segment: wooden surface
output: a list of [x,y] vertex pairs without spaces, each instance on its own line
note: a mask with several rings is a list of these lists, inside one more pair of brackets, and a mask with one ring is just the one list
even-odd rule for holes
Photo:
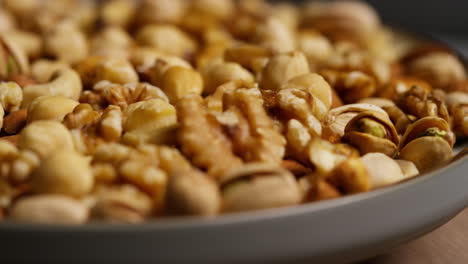
[[449,264],[468,263],[468,208],[446,224],[421,238],[411,242],[385,255],[362,263],[363,264]]

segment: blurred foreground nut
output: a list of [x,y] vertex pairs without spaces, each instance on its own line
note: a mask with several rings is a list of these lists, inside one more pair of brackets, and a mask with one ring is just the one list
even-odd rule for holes
[[62,121],[65,115],[73,111],[73,110],[79,103],[76,101],[63,96],[42,96],[35,99],[29,106],[27,112],[27,116],[28,123],[38,120],[49,120]]
[[202,173],[192,169],[191,171],[175,173],[169,177],[168,189],[166,198],[167,208],[170,213],[186,215],[214,216],[220,211],[221,203],[220,192],[216,183],[210,178]]
[[403,173],[400,168],[397,162],[386,155],[381,153],[368,153],[361,158],[364,164],[367,169],[370,179],[370,185],[371,189],[375,189],[396,183],[403,180],[407,178]]
[[18,110],[20,106],[23,99],[23,93],[21,88],[17,83],[13,82],[0,82],[0,104],[6,112],[10,112],[13,111]]
[[396,153],[399,140],[398,134],[393,124],[390,120],[387,114],[376,112],[366,111],[359,114],[349,121],[345,128],[345,133],[342,139],[343,142],[347,142],[355,147],[360,151],[361,155],[371,152],[380,152],[392,157]]
[[62,194],[77,197],[82,196],[90,192],[93,186],[93,177],[89,163],[89,159],[73,150],[59,150],[43,160],[39,167],[33,172],[31,180],[32,192],[39,193]]
[[21,131],[22,128],[26,125],[27,117],[27,110],[25,109],[21,109],[13,112],[11,112],[4,118],[3,131],[8,134],[15,134]]
[[197,71],[190,69],[182,67],[175,66],[167,70],[163,76],[161,85],[163,90],[168,97],[171,102],[175,103],[187,94],[192,93],[201,95],[203,88],[203,80],[201,76]]
[[293,175],[288,171],[282,168],[260,163],[250,163],[232,171],[226,174],[221,178],[221,182],[224,210],[228,212],[244,211],[280,207],[294,205],[299,203],[301,199],[301,192],[297,183]]
[[228,62],[226,63],[223,62],[219,63],[214,63],[205,67],[202,71],[203,80],[205,85],[203,93],[208,95],[214,93],[217,87],[226,83],[231,82],[237,82],[244,85],[249,86],[254,82],[254,78],[251,73],[238,64],[236,63]]
[[399,165],[402,172],[406,178],[411,178],[416,176],[419,175],[419,171],[413,162],[405,160],[395,160],[398,164]]
[[45,95],[58,95],[66,97],[74,100],[78,100],[80,96],[82,89],[82,83],[80,77],[77,72],[71,69],[67,68],[63,68],[56,71],[53,75],[48,83],[40,84],[28,85],[23,88],[23,98],[22,107],[28,107],[31,102],[36,98]]
[[18,148],[25,150],[30,150],[38,154],[41,158],[45,158],[55,152],[62,149],[69,150],[73,150],[74,147],[72,138],[70,133],[64,125],[56,121],[44,120],[40,120],[27,125],[21,132],[18,141]]
[[438,52],[433,52],[416,59],[409,64],[408,69],[411,74],[428,82],[436,88],[447,89],[452,85],[459,81],[466,79],[466,73],[463,65],[458,58],[451,54]]
[[440,167],[450,162],[453,156],[452,146],[454,142],[452,133],[447,122],[441,118],[435,117],[426,117],[420,119],[408,127],[400,142],[400,147],[399,158],[405,160],[412,161],[421,173],[423,173]]
[[152,212],[152,202],[149,196],[132,185],[125,184],[123,185],[111,186],[109,187],[105,186],[97,189],[95,196],[96,201],[91,210],[91,215],[93,219],[113,223],[138,223],[144,221],[147,216]]
[[326,180],[331,183],[345,194],[363,192],[370,190],[370,178],[364,164],[360,158],[349,158],[335,167],[330,173],[330,174],[326,176]]
[[88,52],[88,44],[85,36],[73,23],[67,22],[63,22],[54,26],[52,30],[45,35],[44,42],[44,48],[46,53],[53,56],[59,60],[70,64],[74,64],[83,59],[87,56]]
[[138,102],[128,107],[123,113],[123,126],[125,133],[123,137],[124,141],[135,143],[139,142],[143,142],[157,144],[171,144],[175,139],[175,130],[177,126],[177,116],[175,107],[168,103],[160,99],[153,99],[145,101]]
[[185,57],[189,56],[195,52],[197,47],[195,41],[190,38],[190,36],[176,27],[171,25],[164,25],[150,24],[141,28],[136,34],[136,41],[141,45],[153,47],[169,55],[174,55],[180,57]]
[[66,196],[60,195],[40,195],[36,196],[26,197],[19,200],[14,204],[9,213],[9,218],[16,221],[36,223],[47,224],[62,224],[69,225],[82,224],[86,222],[88,218],[88,208],[81,202]]
[[261,88],[267,90],[272,90],[276,91],[285,83],[294,77],[309,73],[309,68],[307,60],[303,53],[296,51],[275,55],[271,57],[266,65],[263,69],[261,76],[260,85]]
[[29,74],[29,64],[27,56],[23,48],[6,34],[2,34],[0,37],[0,42],[1,46],[0,49],[0,79],[4,80],[8,79],[13,76],[18,75]]

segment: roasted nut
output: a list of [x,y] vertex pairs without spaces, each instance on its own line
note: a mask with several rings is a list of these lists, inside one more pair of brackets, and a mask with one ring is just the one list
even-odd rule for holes
[[88,44],[85,35],[77,28],[75,24],[68,22],[63,22],[54,26],[52,30],[45,36],[44,41],[44,48],[46,53],[57,58],[59,60],[71,64],[77,63],[78,62],[86,57],[88,53]]
[[297,40],[297,48],[304,53],[308,60],[311,71],[316,69],[323,64],[331,56],[333,51],[333,47],[329,40],[318,32],[311,30],[303,30],[298,33]]
[[26,125],[27,119],[27,111],[26,109],[22,109],[9,113],[4,119],[3,131],[8,134],[15,134],[21,131],[22,128]]
[[137,19],[140,24],[159,23],[175,23],[180,21],[184,15],[187,7],[187,3],[183,0],[143,0],[140,7],[139,12]]
[[119,27],[107,27],[97,34],[93,36],[90,46],[90,54],[94,56],[118,57],[125,58],[129,57],[130,53],[130,48],[132,44],[132,38],[126,31]]
[[416,59],[409,64],[408,69],[411,74],[422,79],[427,81],[436,88],[447,89],[456,82],[466,79],[466,74],[462,63],[453,54],[434,52]]
[[[139,44],[156,48],[160,51],[169,55],[173,55],[181,57],[189,56],[195,52],[196,48],[196,43],[187,34],[176,27],[171,25],[161,25],[151,24],[143,27],[137,32],[136,36],[136,40]],[[170,42],[166,41],[170,38]]]
[[346,103],[355,103],[359,100],[371,96],[375,92],[376,88],[376,82],[373,77],[359,71],[345,72],[330,70],[321,71],[321,74],[330,85],[332,87],[336,90],[342,100]]
[[197,94],[201,94],[203,90],[203,80],[200,74],[196,71],[187,68],[175,66],[168,69],[162,77],[162,83],[161,85],[163,90],[168,97],[171,102],[175,103],[187,94],[192,93]]
[[234,134],[232,138],[233,146],[235,153],[243,157],[245,161],[250,162],[279,163],[283,158],[285,151],[286,140],[276,129],[272,119],[270,119],[263,106],[263,101],[259,88],[248,89],[241,88],[224,95],[223,106],[226,110],[234,112],[240,123],[232,126],[230,129]]
[[249,44],[238,44],[232,47],[227,48],[224,54],[224,59],[228,62],[235,62],[239,64],[243,67],[252,71],[257,72],[261,71],[257,66],[258,62],[266,61],[273,53],[266,48],[255,45]]
[[289,52],[294,51],[296,45],[295,40],[294,33],[291,28],[290,28],[280,20],[272,17],[268,19],[259,25],[258,26],[253,37],[253,42],[274,52]]
[[82,89],[82,85],[80,77],[74,70],[68,68],[64,68],[56,71],[53,75],[48,83],[42,84],[29,85],[23,88],[23,98],[22,107],[28,107],[31,102],[38,97],[45,95],[60,95],[74,100],[78,100],[80,96]]
[[139,102],[129,106],[123,113],[123,128],[125,132],[123,140],[134,144],[138,142],[142,142],[158,144],[172,144],[175,140],[175,130],[177,127],[177,120],[176,109],[168,103],[160,99],[152,99],[145,101]]
[[33,172],[31,180],[32,192],[39,193],[62,194],[77,197],[82,196],[90,192],[93,185],[93,177],[89,163],[89,159],[79,154],[73,150],[59,150],[46,158],[45,158],[37,169]]
[[136,14],[136,5],[133,1],[125,0],[111,0],[109,1],[105,1],[102,5],[100,12],[100,17],[103,23],[103,24],[121,27],[125,27],[129,26],[132,20]]
[[39,59],[34,62],[31,66],[31,74],[33,78],[33,79],[38,81],[38,83],[45,83],[49,81],[54,73],[59,69],[68,68],[67,64],[63,62],[53,60]]
[[341,196],[341,193],[334,186],[322,179],[318,179],[316,180],[315,181],[315,185],[310,194],[308,194],[308,200],[315,201],[327,200],[337,198]]
[[452,92],[447,95],[446,102],[447,106],[452,118],[452,129],[457,137],[462,137],[460,138],[468,137],[468,94],[461,92]]
[[305,6],[303,13],[303,23],[314,27],[328,36],[333,38],[336,40],[347,39],[360,41],[367,36],[373,33],[379,28],[380,24],[379,18],[375,10],[369,5],[359,1],[333,1],[331,2],[312,2]]
[[83,81],[83,85],[86,87],[91,87],[96,84],[100,81],[105,80],[114,83],[123,84],[132,83],[136,83],[139,79],[137,74],[135,70],[129,61],[124,58],[118,57],[112,57],[110,58],[93,56],[87,58],[79,63],[76,68]]
[[40,96],[32,101],[28,108],[27,113],[27,119],[28,123],[38,120],[49,120],[62,121],[65,115],[73,111],[73,110],[79,103],[76,101],[63,96]]
[[404,160],[395,160],[398,164],[399,165],[402,172],[406,179],[407,178],[411,178],[416,176],[419,175],[419,170],[418,170],[413,162]]
[[35,58],[39,57],[42,51],[42,41],[41,37],[37,34],[29,32],[17,30],[13,30],[9,32],[8,31],[8,36],[11,40],[12,42],[16,43],[21,46],[22,49],[29,58]]
[[349,158],[338,165],[326,176],[326,180],[336,187],[344,193],[353,193],[364,192],[369,190],[371,185],[370,181],[371,181],[366,168],[362,160],[358,158]]
[[107,107],[101,117],[100,128],[100,133],[106,140],[111,141],[117,141],[120,137],[122,133],[123,128],[122,123],[122,112],[120,108],[111,104],[109,107]]
[[347,142],[355,147],[360,151],[361,155],[372,152],[380,152],[392,157],[396,153],[399,140],[398,134],[394,126],[390,120],[387,114],[383,114],[379,112],[364,111],[356,116],[348,122],[345,128],[345,133],[342,139],[343,142]]
[[290,172],[284,169],[266,164],[258,163],[251,163],[225,174],[221,179],[221,184],[224,210],[228,212],[242,211],[280,207],[298,204],[301,199],[301,193],[294,177]]
[[251,73],[238,64],[236,63],[226,63],[223,62],[219,63],[215,63],[211,65],[207,65],[202,71],[203,80],[205,85],[203,93],[209,95],[215,92],[216,88],[226,83],[233,82],[237,82],[241,85],[249,86],[254,82],[254,78]]
[[393,79],[387,84],[382,87],[377,91],[377,96],[387,98],[393,100],[402,94],[410,90],[413,86],[417,86],[423,89],[428,92],[431,90],[431,86],[426,82],[420,79],[407,77],[398,77]]
[[107,222],[116,223],[137,223],[141,222],[151,213],[152,207],[152,202],[149,196],[135,188],[134,186],[126,184],[118,186],[106,187],[97,190],[96,197],[96,202],[91,210],[91,215],[94,219]]
[[275,55],[271,57],[265,67],[264,67],[261,75],[260,86],[262,89],[271,90],[275,91],[281,88],[281,86],[294,77],[309,73],[309,68],[307,60],[303,53],[295,51],[292,52]]
[[10,112],[13,111],[18,110],[20,106],[23,99],[23,93],[21,88],[17,83],[11,82],[0,82],[0,104],[6,112]]
[[30,150],[38,154],[41,158],[45,158],[51,154],[61,149],[70,150],[74,149],[72,138],[70,132],[60,123],[56,121],[44,120],[40,120],[27,125],[21,132],[18,141],[18,148],[26,150]]
[[233,11],[235,10],[235,5],[234,1],[230,0],[201,0],[193,3],[192,7],[195,11],[200,13],[204,15],[214,17],[218,19],[224,19],[228,18],[233,15]]
[[0,79],[5,80],[11,77],[11,76],[27,74],[29,73],[29,64],[28,59],[22,47],[18,44],[14,42],[15,41],[6,35],[8,34],[2,34],[0,37],[0,45],[1,43],[0,52]]
[[291,79],[280,88],[283,89],[294,88],[306,91],[312,95],[318,98],[324,106],[326,110],[330,109],[332,101],[332,89],[329,84],[325,81],[323,77],[317,74],[313,73],[302,75],[295,77]]
[[361,158],[368,172],[370,180],[371,189],[375,189],[396,183],[403,180],[407,178],[402,172],[397,162],[386,155],[381,153],[368,153]]
[[[166,201],[169,212],[176,214],[210,216],[216,215],[219,211],[221,206],[221,202],[220,193],[217,185],[212,179],[200,172],[193,170],[192,171],[175,173],[169,177],[168,187]],[[198,186],[195,188],[192,186]]]
[[399,135],[404,134],[404,133],[408,127],[412,122],[412,121],[408,115],[404,113],[401,109],[396,106],[386,106],[388,107],[383,107],[383,108],[387,113],[390,119],[395,126],[396,129]]
[[399,151],[399,158],[405,160],[412,161],[421,173],[440,167],[448,163],[453,158],[453,152],[451,147],[454,142],[448,123],[443,119],[436,117],[425,117],[410,125],[400,141]]
[[[242,165],[242,161],[233,154],[231,144],[227,137],[222,133],[220,125],[209,115],[204,107],[202,98],[198,95],[190,94],[181,99],[177,105],[177,116],[180,126],[178,132],[178,140],[184,153],[191,158],[194,164],[204,169],[208,169],[208,174],[216,178],[220,177],[222,174]],[[205,148],[209,141],[210,148]]]
[[9,213],[9,218],[15,221],[48,224],[62,224],[71,225],[82,224],[86,222],[88,217],[88,208],[81,202],[62,195],[37,195],[39,196],[26,197],[19,200],[14,204]]

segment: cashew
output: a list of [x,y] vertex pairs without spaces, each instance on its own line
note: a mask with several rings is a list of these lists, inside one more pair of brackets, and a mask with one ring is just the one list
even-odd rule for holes
[[83,203],[68,197],[60,195],[40,195],[38,196],[26,197],[19,200],[14,204],[10,211],[9,218],[16,221],[37,223],[50,224],[81,224],[87,221],[88,215],[88,208]]
[[36,98],[40,96],[47,95],[60,95],[77,101],[79,99],[82,89],[82,85],[80,77],[77,72],[71,69],[67,68],[63,68],[56,71],[52,77],[49,83],[42,84],[28,85],[23,89],[23,98],[22,107],[28,107],[31,102]]
[[37,98],[29,105],[27,119],[28,123],[38,120],[49,120],[62,121],[65,115],[73,111],[74,107],[79,104],[77,101],[67,98],[63,96],[42,96]]
[[72,137],[70,133],[64,125],[56,121],[45,120],[41,120],[32,123],[25,127],[20,134],[18,141],[18,148],[26,150],[30,150],[38,154],[42,158],[44,158],[58,150],[63,149],[72,150],[74,147]]
[[20,86],[17,84],[13,82],[0,82],[0,104],[6,112],[10,112],[13,111],[18,110],[21,103],[23,99],[23,93]]
[[46,53],[53,56],[66,63],[73,64],[83,59],[87,56],[88,52],[88,44],[85,36],[73,23],[67,22],[62,22],[54,27],[51,32],[45,36],[44,43]]
[[76,197],[84,195],[91,191],[93,184],[93,178],[90,165],[89,164],[89,159],[73,150],[60,150],[55,152],[45,159],[42,162],[38,168],[32,174],[31,182],[32,190],[36,193],[62,194]]

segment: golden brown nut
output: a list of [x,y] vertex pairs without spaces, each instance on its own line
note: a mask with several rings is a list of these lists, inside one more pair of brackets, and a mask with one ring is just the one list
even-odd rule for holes
[[0,61],[3,63],[0,63],[0,79],[5,80],[15,75],[29,74],[29,64],[28,59],[25,52],[22,47],[18,44],[6,34],[2,34],[0,37],[1,48],[0,49]]
[[175,103],[183,97],[188,94],[192,93],[196,94],[201,95],[203,88],[203,80],[201,76],[197,71],[190,69],[178,66],[174,66],[167,70],[162,77],[161,85],[163,90],[168,97],[171,103]]
[[251,73],[238,64],[229,62],[221,62],[208,65],[202,70],[202,74],[204,83],[204,89],[203,93],[209,95],[215,92],[216,88],[226,83],[231,82],[236,82],[240,85],[249,86],[254,83],[254,78]]
[[382,108],[385,110],[393,124],[394,124],[397,131],[400,135],[404,134],[409,125],[413,122],[412,121],[409,116],[402,111],[399,107],[395,106],[387,106]]
[[370,182],[370,178],[367,170],[363,162],[360,158],[349,158],[338,165],[326,176],[326,180],[338,189],[345,193],[353,193],[364,192],[369,190],[371,185]]
[[452,92],[447,95],[446,102],[447,106],[452,118],[452,129],[457,137],[463,138],[468,136],[468,94],[461,92]]
[[387,84],[382,87],[377,91],[377,96],[387,98],[391,100],[395,100],[399,96],[404,93],[410,90],[413,86],[417,86],[422,88],[428,92],[431,90],[431,86],[426,82],[420,79],[415,78],[411,77],[398,77],[393,79]]
[[399,140],[398,134],[394,126],[390,120],[387,114],[383,114],[379,112],[364,111],[356,116],[348,122],[345,128],[345,133],[342,140],[352,145],[358,149],[362,155],[372,152],[380,152],[392,157],[396,153]]
[[253,42],[274,52],[282,53],[286,52],[290,52],[294,51],[296,46],[294,33],[293,29],[290,28],[280,20],[276,18],[272,17],[257,26],[255,33],[253,37]]
[[102,5],[100,9],[100,19],[104,25],[108,25],[121,27],[125,27],[129,26],[135,16],[137,11],[135,2],[127,0],[112,0],[108,1],[105,1]]
[[333,1],[329,2],[312,2],[306,6],[303,12],[303,23],[313,26],[322,32],[335,39],[340,39],[361,40],[376,31],[380,26],[379,18],[375,10],[369,5],[360,1]]
[[165,72],[171,68],[176,66],[185,68],[192,69],[192,66],[185,60],[179,57],[166,55],[155,55],[155,60],[148,64],[139,68],[144,71],[144,75],[146,75],[150,83],[154,85],[161,85],[162,79]]
[[411,74],[422,79],[427,81],[436,88],[446,89],[457,82],[466,79],[466,73],[462,63],[460,62],[458,58],[453,55],[447,53],[433,52],[416,59],[409,64],[408,69]]
[[[192,169],[191,171],[175,173],[169,177],[168,189],[166,198],[167,205],[169,212],[176,214],[189,215],[214,216],[220,211],[221,203],[220,192],[215,182],[210,178],[202,173]],[[194,186],[198,186],[195,189]]]
[[346,103],[355,103],[359,100],[363,98],[369,97],[375,92],[376,88],[376,82],[374,78],[364,73],[359,71],[345,72],[330,70],[320,71],[321,74],[330,85],[332,87],[336,90],[342,100]]
[[185,14],[187,7],[186,1],[182,0],[143,0],[140,7],[137,19],[140,24],[159,23],[175,23],[180,21]]
[[61,122],[66,114],[70,113],[79,103],[76,101],[63,96],[49,96],[41,96],[33,100],[29,106],[27,112],[27,119],[28,123],[38,120],[53,120]]
[[45,158],[50,155],[59,150],[74,150],[73,141],[70,133],[64,125],[56,121],[44,120],[40,120],[27,125],[21,132],[18,141],[18,148],[25,150],[30,150],[38,154],[41,158]]
[[224,54],[224,59],[228,62],[235,62],[239,64],[243,67],[252,71],[257,72],[261,71],[258,66],[259,62],[265,61],[266,59],[272,55],[272,52],[266,48],[251,44],[238,44],[228,48],[227,48]]
[[[222,132],[221,128],[215,119],[209,115],[204,107],[202,98],[198,95],[190,94],[181,99],[177,105],[177,115],[180,126],[178,133],[178,138],[182,150],[187,156],[191,158],[194,164],[204,169],[207,169],[209,175],[217,178],[234,168],[239,167],[243,162],[233,154],[230,142]],[[207,144],[211,144],[209,148],[205,148]]]
[[22,107],[28,107],[31,102],[38,97],[46,95],[58,95],[66,97],[74,100],[78,100],[80,96],[82,89],[82,83],[80,77],[77,72],[71,69],[67,68],[63,68],[58,70],[53,74],[48,83],[42,84],[38,84],[28,85],[23,88],[23,98]]
[[40,35],[30,32],[17,30],[13,30],[8,32],[8,36],[11,41],[21,46],[22,50],[24,50],[24,53],[30,58],[36,58],[40,56],[42,52],[42,40],[40,36]]
[[144,143],[163,144],[172,144],[175,140],[175,133],[177,126],[177,117],[175,107],[168,103],[160,99],[151,99],[149,100],[135,103],[129,106],[123,113],[123,128],[125,132],[123,140],[132,144]]
[[32,173],[31,184],[33,192],[38,193],[61,194],[77,197],[82,196],[90,192],[93,186],[93,178],[88,158],[79,154],[73,150],[59,150],[46,157],[37,169]]
[[260,163],[252,163],[241,167],[222,176],[221,182],[224,210],[228,212],[242,211],[280,207],[294,205],[299,203],[301,199],[301,193],[294,177],[290,172],[282,168]]
[[48,82],[54,73],[58,70],[64,68],[68,68],[68,65],[66,63],[54,60],[40,59],[31,64],[31,74],[35,81],[36,80],[40,83],[44,83]]
[[400,141],[399,152],[399,158],[413,162],[421,173],[443,166],[452,159],[453,153],[451,146],[453,146],[454,140],[448,124],[445,120],[437,117],[425,117],[410,125]]
[[282,86],[281,89],[295,88],[306,91],[320,100],[320,101],[324,106],[326,110],[330,109],[332,101],[332,89],[328,83],[327,83],[323,77],[315,73],[310,73],[298,76],[291,79]]
[[1,107],[7,112],[18,110],[22,102],[23,98],[23,93],[21,88],[17,83],[13,82],[0,82],[0,107]]
[[37,195],[39,196],[34,196],[22,198],[14,204],[9,213],[9,218],[15,221],[48,224],[62,224],[71,225],[82,224],[86,222],[88,218],[88,209],[83,202],[78,201],[63,195]]
[[261,76],[260,85],[261,89],[277,91],[281,86],[294,77],[309,73],[309,68],[307,60],[303,53],[296,51],[292,52],[275,55],[271,57],[266,65],[263,69]]
[[250,162],[279,163],[283,158],[285,151],[286,140],[275,128],[273,121],[266,112],[263,106],[263,100],[260,92],[258,88],[250,89],[238,89],[230,93],[226,93],[224,97],[223,104],[224,109],[234,112],[239,122],[235,125],[228,127],[231,133],[234,151],[239,155],[242,156],[245,161]]
[[86,57],[88,53],[88,44],[85,35],[77,28],[75,24],[68,22],[63,22],[54,26],[52,30],[45,36],[44,41],[44,49],[47,54],[56,58],[61,61],[71,64],[77,63],[78,62]]
[[[136,36],[136,40],[139,44],[156,48],[160,51],[169,55],[174,55],[180,57],[184,57],[189,56],[196,51],[196,42],[190,38],[190,36],[185,33],[178,28],[174,26],[168,25],[164,25],[150,24],[143,27],[137,32]],[[172,41],[167,41],[169,39]]]
[[130,35],[126,31],[121,28],[117,27],[106,27],[100,32],[93,36],[90,43],[90,55],[94,56],[98,56],[117,57],[125,58],[129,57],[130,53],[130,49],[133,41]]
[[332,55],[333,51],[333,47],[328,38],[313,30],[303,30],[298,33],[297,40],[297,48],[304,53],[308,60],[311,71],[317,69],[322,64]]
[[8,134],[15,134],[21,131],[26,124],[27,120],[27,111],[26,109],[23,109],[12,112],[11,112],[4,118],[3,131],[4,132]]

